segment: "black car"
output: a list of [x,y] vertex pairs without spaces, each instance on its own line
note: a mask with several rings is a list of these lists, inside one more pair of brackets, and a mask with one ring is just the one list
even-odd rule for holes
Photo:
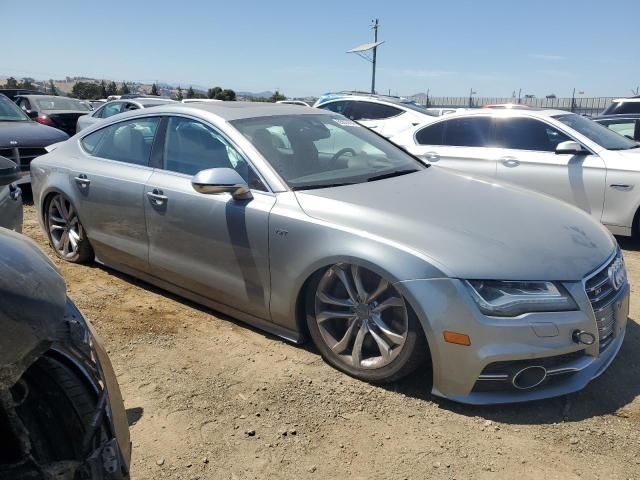
[[66,97],[47,95],[18,95],[15,100],[16,103],[29,117],[42,124],[60,129],[71,136],[75,134],[77,120],[79,116],[89,113],[91,109],[87,103],[76,99]]
[[628,98],[621,98],[613,100],[609,106],[601,113],[601,116],[610,115],[619,115],[636,114],[640,114],[640,96],[635,96]]
[[13,102],[4,95],[0,95],[0,156],[8,158],[20,166],[23,177],[18,183],[25,183],[30,181],[30,163],[32,159],[46,153],[45,147],[66,140],[69,136],[58,129],[40,124],[32,120]]
[[33,90],[28,89],[12,88],[0,88],[0,94],[2,94],[9,98],[10,100],[14,100],[18,95],[44,95],[44,93]]
[[0,296],[2,303],[0,310],[0,480],[46,480],[50,479],[87,480],[121,480],[129,478],[131,447],[125,408],[112,366],[104,348],[90,325],[66,294],[64,280],[48,257],[30,239],[10,230],[0,229]]
[[592,117],[593,120],[622,135],[633,140],[640,142],[640,113],[634,114],[603,115],[596,117]]

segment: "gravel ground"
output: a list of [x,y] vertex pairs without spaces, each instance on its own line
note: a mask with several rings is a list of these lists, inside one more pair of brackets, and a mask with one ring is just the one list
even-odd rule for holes
[[309,346],[295,346],[114,271],[100,267],[65,264],[54,257],[39,228],[32,205],[25,207],[25,234],[35,239],[62,270],[71,296],[100,333],[108,349],[122,389],[131,426],[134,479],[356,478],[371,479],[477,478],[562,479],[640,479],[640,300],[640,244],[621,239],[632,284],[631,319],[622,351],[607,372],[581,392],[566,397],[520,405],[492,407],[469,407],[431,397],[429,374],[425,370],[400,383],[381,388],[357,381],[329,368]]

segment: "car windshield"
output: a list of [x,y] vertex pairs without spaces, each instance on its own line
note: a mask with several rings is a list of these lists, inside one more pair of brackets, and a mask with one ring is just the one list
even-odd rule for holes
[[583,135],[607,150],[625,150],[634,148],[638,148],[639,144],[591,120],[576,114],[568,114],[556,116],[554,118]]
[[0,121],[9,122],[30,121],[29,117],[13,102],[3,95],[0,95]]
[[38,106],[40,110],[65,110],[88,111],[91,109],[84,103],[78,100],[60,97],[44,97],[40,98],[34,98],[33,100]]
[[299,190],[330,187],[376,180],[393,176],[408,174],[424,169],[425,165],[380,136],[352,121],[337,115],[279,115],[237,120],[231,122],[258,150],[292,189]]

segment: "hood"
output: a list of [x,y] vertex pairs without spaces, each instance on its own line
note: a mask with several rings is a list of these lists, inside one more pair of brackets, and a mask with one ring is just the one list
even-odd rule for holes
[[0,389],[14,384],[33,360],[47,350],[57,334],[63,321],[66,298],[66,292],[64,280],[48,258],[33,241],[24,236],[5,229],[0,229]]
[[[51,127],[32,121],[26,121],[22,122],[0,122],[0,148],[25,147],[43,147],[53,143],[64,141],[69,138],[67,134],[55,128]],[[13,141],[17,142],[16,145],[9,143]]]
[[436,267],[452,277],[474,279],[532,280],[579,280],[605,262],[617,247],[613,236],[598,222],[582,211],[558,200],[523,189],[474,178],[433,167],[417,173],[361,184],[295,193],[301,208],[312,217],[388,239],[433,259]]

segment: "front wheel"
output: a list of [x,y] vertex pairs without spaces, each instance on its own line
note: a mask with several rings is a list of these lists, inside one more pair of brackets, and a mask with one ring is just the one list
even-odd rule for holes
[[308,327],[311,336],[325,361],[336,368],[356,378],[370,382],[383,383],[395,381],[409,374],[423,362],[428,351],[424,334],[414,313],[391,282],[371,271],[357,265],[341,263],[329,268],[312,282],[307,290],[306,306]]
[[69,199],[62,194],[54,194],[49,200],[45,208],[45,220],[49,241],[56,254],[61,258],[72,263],[84,263],[94,259],[94,253],[78,216],[76,209]]

